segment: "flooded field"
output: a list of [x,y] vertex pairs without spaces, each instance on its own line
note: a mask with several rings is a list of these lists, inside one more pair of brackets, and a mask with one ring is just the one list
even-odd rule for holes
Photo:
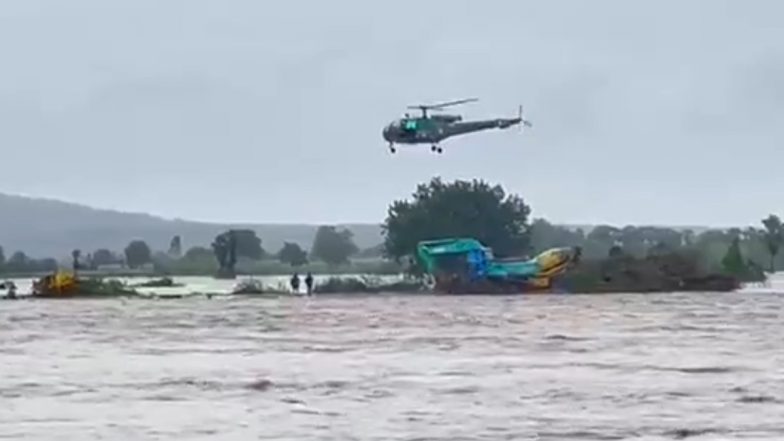
[[0,302],[0,438],[19,440],[105,440],[176,439],[181,441],[270,439],[281,440],[699,440],[784,440],[784,322],[782,314],[784,296],[768,289],[729,294],[569,295],[501,297],[377,296],[262,299],[226,297],[179,299],[37,300]]

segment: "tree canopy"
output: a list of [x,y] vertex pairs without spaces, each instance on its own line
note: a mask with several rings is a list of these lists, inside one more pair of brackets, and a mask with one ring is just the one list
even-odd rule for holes
[[152,255],[151,250],[145,241],[141,240],[135,240],[130,242],[124,251],[127,265],[131,268],[138,268],[151,262]]
[[312,256],[317,259],[321,260],[329,265],[334,266],[349,263],[349,257],[359,251],[353,240],[353,233],[347,229],[339,229],[334,226],[320,226],[316,233],[311,251]]
[[308,263],[307,254],[297,243],[285,242],[281,250],[277,253],[277,257],[280,262],[286,263],[294,267],[298,267]]
[[740,246],[740,237],[735,237],[732,241],[722,261],[722,265],[725,271],[731,274],[737,275],[742,273],[745,269],[745,265]]
[[535,219],[530,226],[530,246],[533,251],[542,251],[549,248],[556,247],[569,246],[585,242],[585,235],[582,229],[577,228],[573,229],[554,225],[543,219]]
[[7,267],[10,271],[27,271],[30,261],[28,257],[24,252],[20,251],[16,251],[9,257],[6,263]]
[[252,260],[259,260],[263,258],[266,253],[262,246],[262,241],[257,235],[255,231],[248,229],[233,229],[220,234],[216,237],[216,241],[218,240],[223,241],[227,239],[229,235],[232,235],[236,248],[236,258],[244,258]]
[[743,281],[754,281],[764,279],[764,272],[761,266],[750,260],[744,259],[743,253],[741,249],[742,235],[737,232],[733,232],[735,234],[726,253],[721,262],[723,271],[725,273],[736,277]]
[[239,230],[235,230],[235,234],[237,242],[237,253],[238,257],[247,258],[253,260],[259,260],[265,257],[266,253],[262,246],[262,240],[257,235],[255,231],[246,229]]
[[117,263],[119,259],[115,256],[113,252],[107,249],[102,248],[95,251],[92,255],[92,264],[97,267],[105,265],[109,265]]
[[214,258],[214,253],[209,248],[198,246],[190,248],[184,253],[183,259],[192,261],[197,260],[205,260]]
[[771,273],[775,268],[775,260],[779,252],[782,245],[784,245],[784,227],[779,217],[771,214],[766,218],[761,221],[765,229],[764,236],[764,241],[770,256],[770,263],[769,265]]
[[212,244],[212,248],[216,259],[219,265],[219,270],[223,273],[233,273],[237,260],[237,235],[234,229],[217,235]]
[[16,251],[6,260],[3,266],[3,271],[14,273],[35,272],[49,272],[57,270],[58,266],[58,262],[54,259],[50,258],[38,259],[33,259],[29,257],[22,251]]
[[171,239],[169,248],[168,255],[173,258],[179,258],[182,254],[182,243],[180,235],[176,235]]
[[419,241],[455,237],[473,237],[492,248],[497,256],[519,255],[529,251],[530,235],[528,220],[531,210],[518,195],[507,195],[502,187],[479,180],[445,183],[439,178],[435,178],[428,183],[418,185],[411,200],[401,200],[391,203],[383,228],[385,238],[384,245],[385,255],[396,259],[413,254]]
[[81,266],[81,250],[77,249],[76,249],[71,252],[72,259],[72,267],[74,271],[80,270]]

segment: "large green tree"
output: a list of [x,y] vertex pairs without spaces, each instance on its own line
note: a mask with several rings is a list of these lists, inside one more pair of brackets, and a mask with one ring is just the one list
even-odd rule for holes
[[236,247],[236,258],[244,258],[252,260],[259,260],[265,257],[266,253],[262,246],[262,241],[257,235],[255,231],[248,229],[232,229],[217,236],[216,241],[220,240],[228,243],[229,236],[231,235]]
[[764,241],[770,256],[770,260],[769,269],[771,272],[775,271],[775,261],[782,245],[784,245],[784,227],[781,220],[778,216],[772,214],[761,221],[765,229],[764,236]]
[[219,266],[219,276],[233,277],[235,273],[235,268],[239,258],[244,258],[252,260],[261,260],[266,254],[262,246],[262,241],[257,236],[255,231],[248,229],[231,229],[216,236],[211,245],[214,254]]
[[434,177],[429,183],[418,185],[411,200],[401,200],[391,203],[383,228],[385,239],[384,246],[386,256],[397,259],[413,254],[419,241],[454,237],[472,237],[491,247],[497,256],[517,255],[529,251],[530,234],[528,220],[530,209],[519,196],[507,194],[500,185],[492,185],[482,180],[446,182]]
[[307,256],[307,252],[300,247],[297,243],[285,242],[282,248],[277,254],[278,259],[282,262],[290,265],[294,267],[298,267],[304,265],[308,262]]
[[134,240],[127,245],[124,251],[127,265],[131,268],[138,268],[152,261],[152,252],[148,245],[143,240]]
[[347,229],[339,229],[334,226],[319,226],[311,249],[311,253],[313,257],[326,263],[331,266],[335,266],[348,263],[350,257],[359,251],[353,240],[353,233]]

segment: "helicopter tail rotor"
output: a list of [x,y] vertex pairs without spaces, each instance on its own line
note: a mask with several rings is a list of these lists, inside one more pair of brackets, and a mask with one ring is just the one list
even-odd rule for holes
[[521,125],[520,123],[519,130],[521,131],[523,130],[523,126],[528,127],[532,127],[532,123],[524,118],[523,110],[523,106],[519,104],[518,111],[518,120],[519,118]]

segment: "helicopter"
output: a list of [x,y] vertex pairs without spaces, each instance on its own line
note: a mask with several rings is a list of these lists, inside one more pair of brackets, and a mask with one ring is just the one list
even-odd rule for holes
[[420,117],[413,117],[406,113],[403,118],[390,122],[382,131],[383,139],[389,143],[389,149],[392,154],[396,152],[395,144],[430,144],[432,152],[443,153],[443,149],[440,145],[441,141],[454,136],[496,128],[503,129],[516,125],[532,127],[531,123],[523,118],[523,108],[519,106],[517,117],[470,121],[464,122],[461,115],[439,114],[428,114],[428,111],[440,111],[448,107],[470,102],[477,102],[478,98],[469,98],[444,103],[411,105],[407,109],[418,109],[422,112]]

